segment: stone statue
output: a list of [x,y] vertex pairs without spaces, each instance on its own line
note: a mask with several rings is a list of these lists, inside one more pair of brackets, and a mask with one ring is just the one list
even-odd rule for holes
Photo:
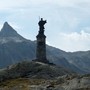
[[38,62],[49,63],[48,59],[47,61],[46,52],[46,36],[44,34],[44,28],[45,30],[44,26],[47,22],[45,19],[44,21],[42,17],[38,23],[39,27],[39,31],[37,37],[36,35],[37,40],[37,44],[36,53],[36,59]]
[[42,17],[38,24],[39,25],[39,29],[42,30],[46,29],[44,27],[45,23],[47,23],[47,21],[45,19],[44,21]]

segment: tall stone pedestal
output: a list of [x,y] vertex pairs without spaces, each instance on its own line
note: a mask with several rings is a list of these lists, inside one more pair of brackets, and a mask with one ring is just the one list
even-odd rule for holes
[[[39,32],[37,36],[36,35],[37,40],[37,44],[36,53],[36,57],[37,61],[45,63],[49,63],[49,62],[46,57],[46,36],[44,34],[44,25],[45,23],[43,22],[47,22],[42,20],[42,18],[40,22],[39,20],[39,23],[38,23],[40,27],[39,28]],[[43,25],[43,23],[44,23],[44,24]]]

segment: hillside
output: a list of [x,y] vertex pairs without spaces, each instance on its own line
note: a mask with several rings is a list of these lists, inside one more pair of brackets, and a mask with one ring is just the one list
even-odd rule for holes
[[66,74],[70,74],[74,73],[72,72],[67,69],[61,67],[55,66],[57,65],[52,65],[39,62],[33,61],[28,62],[30,61],[23,61],[23,62],[12,65],[6,68],[0,70],[0,82],[10,79],[18,78],[21,77],[25,77],[33,79],[53,79],[59,76],[61,76]]
[[78,75],[73,72],[71,72],[71,71],[61,67],[55,66],[57,65],[52,65],[39,62],[33,61],[23,61],[23,62],[15,64],[1,70],[0,71],[0,90],[89,90],[90,88],[90,77],[89,73],[88,75]]
[[[0,83],[0,90],[90,90],[90,75],[79,75],[71,74],[67,74],[62,76],[59,76],[59,75],[55,78],[53,78],[53,79],[49,77],[50,78],[46,79],[47,75],[44,75],[44,77],[40,78],[41,77],[37,78],[35,77],[33,78],[29,76],[30,77],[22,76],[24,77],[19,77],[7,80],[4,80],[4,81]],[[37,72],[41,72],[43,71],[39,71]],[[39,65],[41,65],[40,62]],[[50,74],[52,72],[51,70]],[[37,65],[36,66],[37,68]]]

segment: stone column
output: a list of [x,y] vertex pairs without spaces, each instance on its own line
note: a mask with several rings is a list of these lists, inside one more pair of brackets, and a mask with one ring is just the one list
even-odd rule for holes
[[36,53],[36,57],[39,62],[48,63],[48,61],[46,57],[46,36],[44,34],[44,24],[47,22],[42,20],[44,19],[41,18],[41,22],[40,20],[38,24],[39,24],[39,32],[37,36],[36,35],[37,41]]

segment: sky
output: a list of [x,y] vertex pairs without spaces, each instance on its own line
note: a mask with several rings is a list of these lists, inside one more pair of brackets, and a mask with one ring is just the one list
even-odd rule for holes
[[47,24],[45,26],[45,34],[47,37],[46,39],[48,44],[52,46],[56,47],[60,49],[68,52],[81,51],[85,51],[90,50],[90,0],[1,0],[0,3],[0,29],[2,28],[3,24],[3,23],[7,21],[19,34],[28,39],[32,40],[36,40],[36,36],[38,33],[39,26],[38,28],[39,17],[44,18],[42,19],[47,20]]

